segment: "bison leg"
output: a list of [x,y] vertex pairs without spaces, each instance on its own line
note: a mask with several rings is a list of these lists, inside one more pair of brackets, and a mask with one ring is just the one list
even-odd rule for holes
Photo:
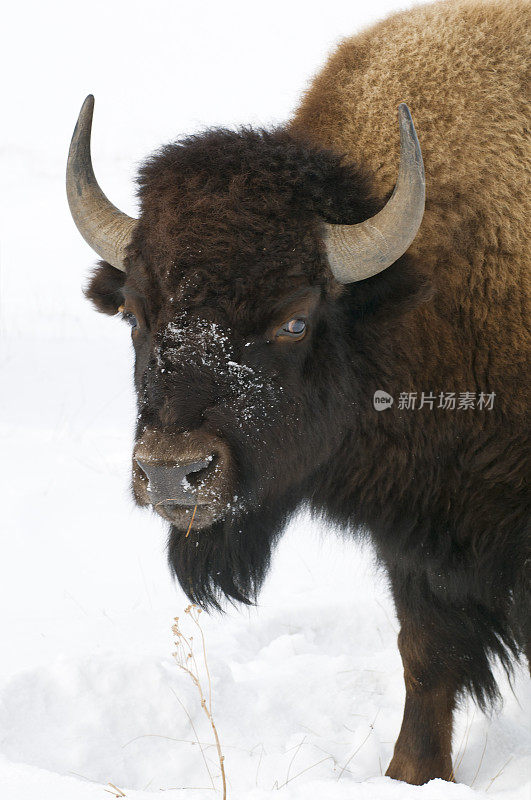
[[433,661],[433,649],[425,639],[425,631],[404,623],[398,638],[400,652],[403,660],[406,695],[404,714],[400,733],[395,746],[394,756],[385,775],[395,779],[418,785],[425,783],[434,778],[453,780],[451,757],[452,735],[452,721],[456,692],[450,681],[434,678],[438,671]]

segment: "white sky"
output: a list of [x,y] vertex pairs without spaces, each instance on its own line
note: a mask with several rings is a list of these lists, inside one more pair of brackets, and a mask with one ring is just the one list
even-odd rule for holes
[[106,155],[137,159],[164,141],[206,125],[267,124],[287,118],[303,88],[336,42],[394,10],[414,4],[387,0],[329,0],[325,3],[282,0],[255,2],[236,0],[208,0],[194,3],[171,0],[116,2],[97,0],[82,4],[54,0],[44,3],[34,1],[11,4],[2,24],[0,56],[4,118],[1,135],[2,145],[30,146],[51,155],[63,155],[82,99],[91,91],[96,97],[95,157]]

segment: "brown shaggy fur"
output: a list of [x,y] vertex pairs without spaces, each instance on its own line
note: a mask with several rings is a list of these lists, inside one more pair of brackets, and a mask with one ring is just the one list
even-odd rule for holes
[[[488,386],[497,393],[498,406],[510,406],[511,415],[526,415],[528,394],[527,371],[528,343],[522,338],[529,325],[530,191],[531,146],[529,136],[530,97],[531,5],[524,0],[450,0],[401,12],[342,43],[310,86],[290,128],[370,169],[373,175],[373,191],[383,199],[394,188],[399,146],[396,110],[400,101],[409,104],[421,144],[425,163],[427,193],[426,210],[421,229],[408,252],[433,280],[437,290],[434,304],[419,310],[401,326],[396,348],[414,385],[421,386],[429,362],[443,385],[456,380],[461,386]],[[511,386],[510,398],[503,389]],[[500,326],[505,334],[500,342]]]
[[[506,668],[525,649],[530,656],[529,587],[530,558],[527,425],[529,330],[529,100],[530,4],[519,1],[451,0],[398,14],[340,45],[310,88],[290,125],[275,131],[210,131],[166,147],[146,162],[140,174],[141,215],[129,252],[126,276],[104,263],[97,269],[87,292],[99,309],[111,314],[124,302],[132,320],[139,411],[137,441],[152,457],[178,459],[182,440],[198,460],[222,441],[223,490],[185,536],[181,524],[172,525],[169,549],[171,566],[191,600],[215,606],[222,595],[244,602],[255,596],[269,564],[272,548],[290,514],[303,503],[352,532],[362,527],[369,532],[389,576],[401,626],[400,643],[407,693],[403,724],[388,775],[417,784],[436,777],[451,779],[452,713],[459,696],[470,690],[483,707],[498,696],[490,662],[497,656]],[[351,223],[370,217],[391,194],[398,165],[397,104],[403,100],[411,107],[426,163],[427,203],[421,230],[407,254],[378,276],[346,287],[337,285],[328,268],[322,240],[322,221]],[[400,392],[495,392],[492,411],[373,409],[372,398],[378,388],[397,398]],[[298,343],[278,340],[274,329],[293,316],[307,318],[308,334]],[[137,472],[133,481],[138,502],[148,502]],[[211,471],[211,493],[216,498],[216,475]]]

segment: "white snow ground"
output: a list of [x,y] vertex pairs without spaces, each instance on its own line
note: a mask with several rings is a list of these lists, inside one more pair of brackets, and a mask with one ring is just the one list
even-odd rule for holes
[[[66,150],[80,102],[90,90],[96,94],[94,158],[99,179],[114,202],[134,213],[130,180],[137,160],[164,141],[207,124],[266,123],[283,119],[334,41],[397,5],[396,0],[377,0],[369,10],[357,2],[300,3],[185,3],[157,0],[151,3],[93,1],[88,4],[22,2],[5,10],[1,36],[3,126],[0,153],[0,265],[2,558],[0,562],[0,797],[9,800],[105,798],[110,781],[134,800],[163,797],[216,798],[207,770],[219,787],[215,750],[192,684],[172,660],[171,623],[187,606],[184,596],[170,581],[164,558],[165,528],[159,520],[133,508],[128,488],[133,406],[128,328],[116,321],[95,314],[81,296],[80,285],[94,259],[69,220],[63,185]],[[209,654],[214,713],[225,755],[230,799],[263,800],[273,797],[337,800],[474,799],[524,800],[530,797],[531,697],[524,669],[517,670],[514,695],[506,686],[503,712],[487,720],[470,705],[458,714],[455,739],[458,786],[436,781],[417,789],[382,778],[400,725],[403,697],[400,662],[395,643],[396,622],[383,577],[375,573],[370,553],[301,518],[291,526],[280,547],[258,608],[202,618]]]

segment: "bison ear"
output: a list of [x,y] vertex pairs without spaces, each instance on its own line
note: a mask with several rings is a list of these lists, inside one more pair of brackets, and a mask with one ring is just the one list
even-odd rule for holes
[[387,318],[400,316],[431,300],[435,291],[434,284],[430,276],[423,272],[409,255],[405,254],[390,267],[384,271],[357,283],[349,284],[349,302],[352,309],[360,316],[364,318],[370,315],[381,316]]
[[125,273],[117,269],[105,262],[100,262],[98,267],[94,271],[87,287],[84,292],[86,297],[93,303],[98,311],[112,315],[116,314],[124,301],[123,291],[122,291],[126,278]]

